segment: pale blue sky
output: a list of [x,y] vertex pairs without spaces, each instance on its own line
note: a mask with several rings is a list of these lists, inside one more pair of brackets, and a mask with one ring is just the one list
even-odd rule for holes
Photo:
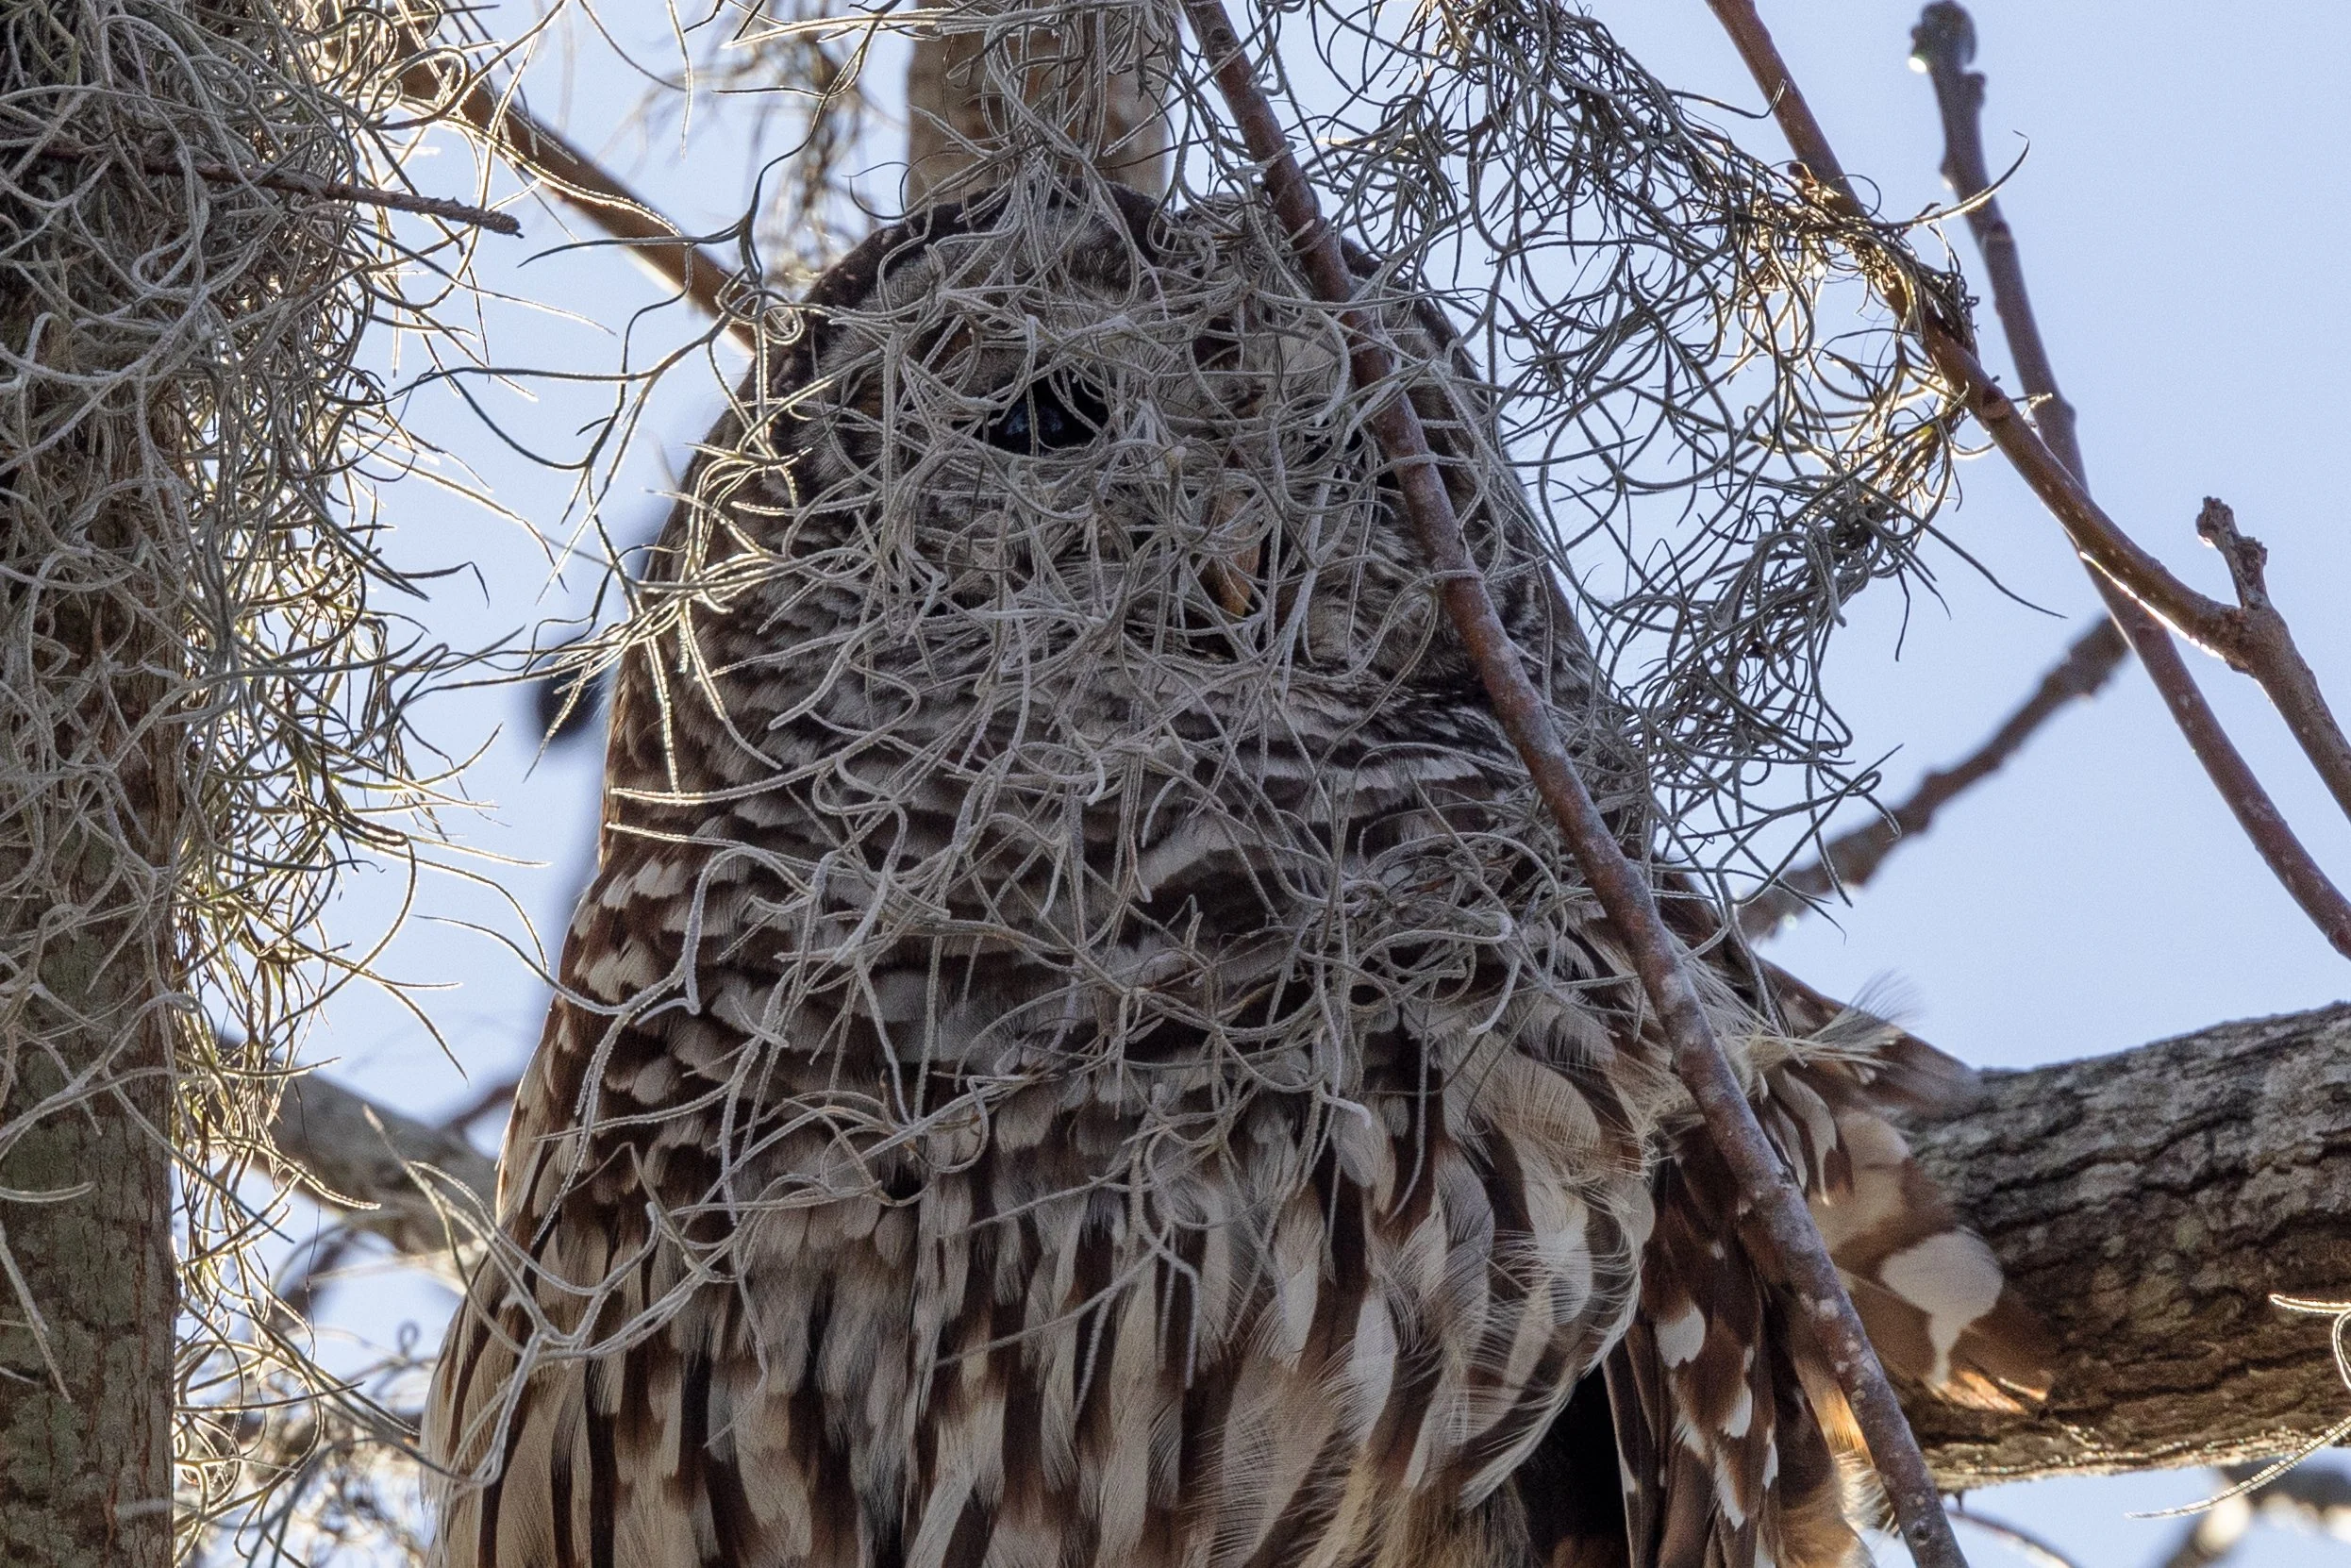
[[[2339,275],[2351,235],[2351,5],[1976,3],[1992,163],[2031,152],[2004,193],[2061,382],[2077,409],[2092,482],[2113,515],[2208,592],[2226,580],[2191,528],[2201,496],[2219,494],[2272,550],[2272,587],[2341,708],[2351,711],[2351,547],[2343,509],[2351,302]],[[2012,1066],[2109,1051],[2229,1018],[2299,1009],[2351,995],[2351,970],[2311,931],[2245,846],[2135,668],[2096,703],[2066,714],[2009,772],[1959,804],[1835,924],[1814,919],[1775,944],[1773,956],[1831,993],[1892,979],[1919,1031],[1971,1061]],[[1837,658],[1834,687],[1867,756],[1892,751],[1891,791],[1972,746],[2062,650],[2094,600],[2057,530],[1995,456],[1964,465],[1965,499],[1944,525],[2015,593],[2061,616],[2021,609],[1948,556],[1936,562],[1946,602],[1865,596]],[[1932,92],[1903,62],[1917,6],[1882,0],[1778,0],[1764,13],[1850,170],[1875,184],[1891,217],[1943,202]],[[471,844],[527,865],[483,865],[545,931],[559,931],[593,816],[595,760],[585,746],[533,761],[525,700],[499,689],[440,700],[426,711],[430,734],[460,754],[504,726],[470,778],[491,811],[457,828]],[[436,632],[460,645],[581,603],[592,574],[550,584],[544,554],[520,530],[412,485],[392,498],[401,558],[416,566],[475,559],[482,577],[450,580],[426,614]],[[515,263],[559,239],[558,215],[525,206],[528,241],[485,241],[485,279],[587,318],[492,312],[494,357],[505,364],[615,363],[614,332],[656,292],[625,263],[601,253]],[[535,1039],[544,989],[503,945],[459,925],[420,923],[393,947],[393,971],[446,989],[422,997],[475,1080],[509,1070]],[[2124,1520],[2123,1511],[2192,1500],[2206,1478],[2194,1473],[2008,1489],[1983,1502],[2037,1526],[2093,1568],[2144,1568],[2179,1525]],[[425,1113],[471,1093],[396,1008],[354,994],[313,1043],[340,1076]],[[2341,877],[2351,877],[2351,833],[2249,684],[2197,656],[2196,674],[2309,846]],[[1752,108],[1758,98],[1700,0],[1596,0],[1595,10],[1670,84]],[[662,394],[611,509],[615,531],[633,533],[662,509],[651,494],[717,407],[716,381],[691,367]],[[543,525],[561,507],[562,487],[492,445],[445,398],[420,403],[418,423],[471,460],[502,504]],[[742,195],[725,148],[703,141],[684,161],[613,151],[688,221],[724,221]],[[584,56],[564,92],[554,71],[534,92],[595,144],[636,96],[625,76]],[[353,1326],[381,1339],[405,1316],[436,1334],[447,1295],[420,1282],[374,1279],[338,1298]],[[2343,1561],[2343,1546],[2270,1531],[2243,1559],[2252,1568]],[[430,914],[514,927],[490,898],[446,880],[427,890]],[[391,906],[394,878],[359,876],[343,907],[350,940]],[[551,442],[582,418],[579,404],[556,395],[521,417]],[[1785,156],[1772,128],[1719,117],[1759,153]],[[894,51],[875,64],[877,91],[894,92]],[[1973,275],[1974,248],[1956,223],[1951,238]]]

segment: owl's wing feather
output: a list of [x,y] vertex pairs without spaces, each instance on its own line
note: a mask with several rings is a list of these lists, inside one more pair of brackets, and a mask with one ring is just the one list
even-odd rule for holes
[[2013,1412],[2048,1393],[2056,1346],[2043,1324],[2008,1282],[1991,1248],[1960,1219],[1932,1177],[1918,1164],[1888,1110],[1963,1102],[1975,1086],[1971,1071],[1915,1037],[1847,1012],[1821,1026],[1821,1033],[1839,1045],[1858,1029],[1868,1036],[1865,1052],[1792,1064],[1771,1075],[1765,1114],[1778,1143],[1804,1177],[1809,1204],[1874,1345],[1892,1375],[1954,1404]]
[[1843,1514],[1842,1484],[1802,1389],[1777,1304],[1736,1225],[1737,1197],[1709,1151],[1692,1150],[1662,1173],[1656,1230],[1643,1259],[1642,1324],[1624,1348],[1631,1404],[1642,1426],[1638,1448],[1648,1455],[1658,1500],[1627,1510],[1635,1568],[1824,1568],[1851,1560],[1859,1543]]

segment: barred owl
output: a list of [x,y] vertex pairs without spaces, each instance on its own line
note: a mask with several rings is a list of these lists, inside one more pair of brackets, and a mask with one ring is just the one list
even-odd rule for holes
[[[1848,1414],[1676,1081],[1620,942],[1570,867],[1437,604],[1344,375],[1343,344],[1250,204],[1169,209],[1032,179],[876,234],[813,287],[704,448],[643,579],[615,687],[598,870],[567,933],[557,999],[507,1135],[492,1248],[448,1335],[429,1417],[447,1568],[1007,1568],[1835,1564],[1866,1511]],[[1809,1189],[1888,1361],[1954,1398],[1999,1406],[2041,1382],[2035,1326],[1909,1159],[1882,1109],[1933,1088],[1947,1064],[1909,1038],[1821,1009],[1726,954],[1681,900],[1702,988],[1769,1131]],[[1636,751],[1576,627],[1481,391],[1440,313],[1365,263],[1476,556],[1628,845],[1653,831]]]

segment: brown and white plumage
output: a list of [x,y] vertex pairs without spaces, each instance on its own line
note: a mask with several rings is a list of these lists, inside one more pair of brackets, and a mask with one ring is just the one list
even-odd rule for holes
[[[1249,207],[1172,214],[1035,179],[875,237],[822,282],[699,460],[647,579],[616,690],[599,868],[567,936],[559,997],[508,1134],[495,1248],[450,1331],[428,1434],[447,1471],[441,1549],[448,1568],[966,1568],[1828,1563],[1852,1545],[1830,1400],[1703,1146],[1610,931],[1572,875],[1434,602],[1345,391],[1338,342]],[[1885,1073],[1916,1043],[1776,1022],[1764,979],[1708,958],[1699,973],[1771,1126],[1906,1339],[1889,1354],[1981,1398],[2033,1383],[2030,1347],[2006,1360],[1964,1244],[1921,1246],[1954,1225],[1876,1113]],[[1635,840],[1647,831],[1637,773],[1441,317],[1394,304],[1416,397],[1513,635],[1538,657],[1607,806]]]

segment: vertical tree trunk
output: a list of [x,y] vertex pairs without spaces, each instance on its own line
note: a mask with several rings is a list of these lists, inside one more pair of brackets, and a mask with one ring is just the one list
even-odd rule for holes
[[[0,474],[0,1213],[10,1268],[0,1335],[0,1562],[161,1568],[171,1560],[175,1269],[172,1240],[174,935],[170,905],[179,728],[161,709],[182,648],[158,612],[170,605],[168,526],[143,466],[152,415],[129,383],[67,441]],[[25,344],[27,310],[8,309],[7,343]],[[0,298],[30,295],[0,267]],[[86,346],[50,339],[51,355]]]
[[1067,145],[1110,177],[1156,197],[1167,185],[1169,136],[1164,108],[1163,59],[1172,41],[1153,36],[1138,13],[1099,14],[1025,30],[1008,29],[992,41],[978,27],[992,8],[983,0],[964,0],[941,8],[955,23],[916,42],[909,67],[908,208],[964,193],[991,153],[1039,138],[1042,125],[1021,124],[1007,85],[1017,80],[1023,104],[1067,138]]
[[[165,1568],[172,1560],[175,1278],[173,1236],[174,1037],[184,996],[173,908],[186,730],[181,617],[188,564],[177,380],[153,368],[169,348],[175,269],[184,279],[205,226],[182,179],[143,177],[118,146],[105,159],[18,158],[0,197],[0,1561],[54,1568]],[[54,115],[58,142],[90,133],[76,105],[122,97],[144,86],[132,29],[109,6],[31,2],[0,9],[0,85],[20,115]],[[93,243],[111,252],[109,265],[90,264]]]
[[[68,1568],[161,1568],[172,1560],[171,1447],[175,1289],[170,1202],[168,1046],[159,1019],[141,1019],[145,965],[138,960],[143,912],[125,906],[114,921],[56,934],[42,952],[38,984],[56,997],[11,1019],[5,1045],[16,1070],[2,1114],[13,1122],[67,1087],[69,1076],[116,1080],[89,1100],[47,1113],[0,1159],[0,1181],[12,1197],[82,1191],[61,1201],[8,1203],[6,1240],[21,1280],[0,1343],[0,1561]],[[40,916],[37,895],[9,898],[10,940]]]
[[[0,1560],[76,1568],[94,1563],[159,1568],[171,1560],[171,1428],[175,1284],[171,1225],[171,870],[175,775],[161,701],[180,649],[152,608],[133,611],[140,581],[168,561],[139,477],[145,409],[108,407],[72,439],[0,477],[0,1070],[7,1074],[0,1102],[0,1220],[12,1269],[0,1336]],[[9,311],[8,346],[23,343],[23,311]]]

